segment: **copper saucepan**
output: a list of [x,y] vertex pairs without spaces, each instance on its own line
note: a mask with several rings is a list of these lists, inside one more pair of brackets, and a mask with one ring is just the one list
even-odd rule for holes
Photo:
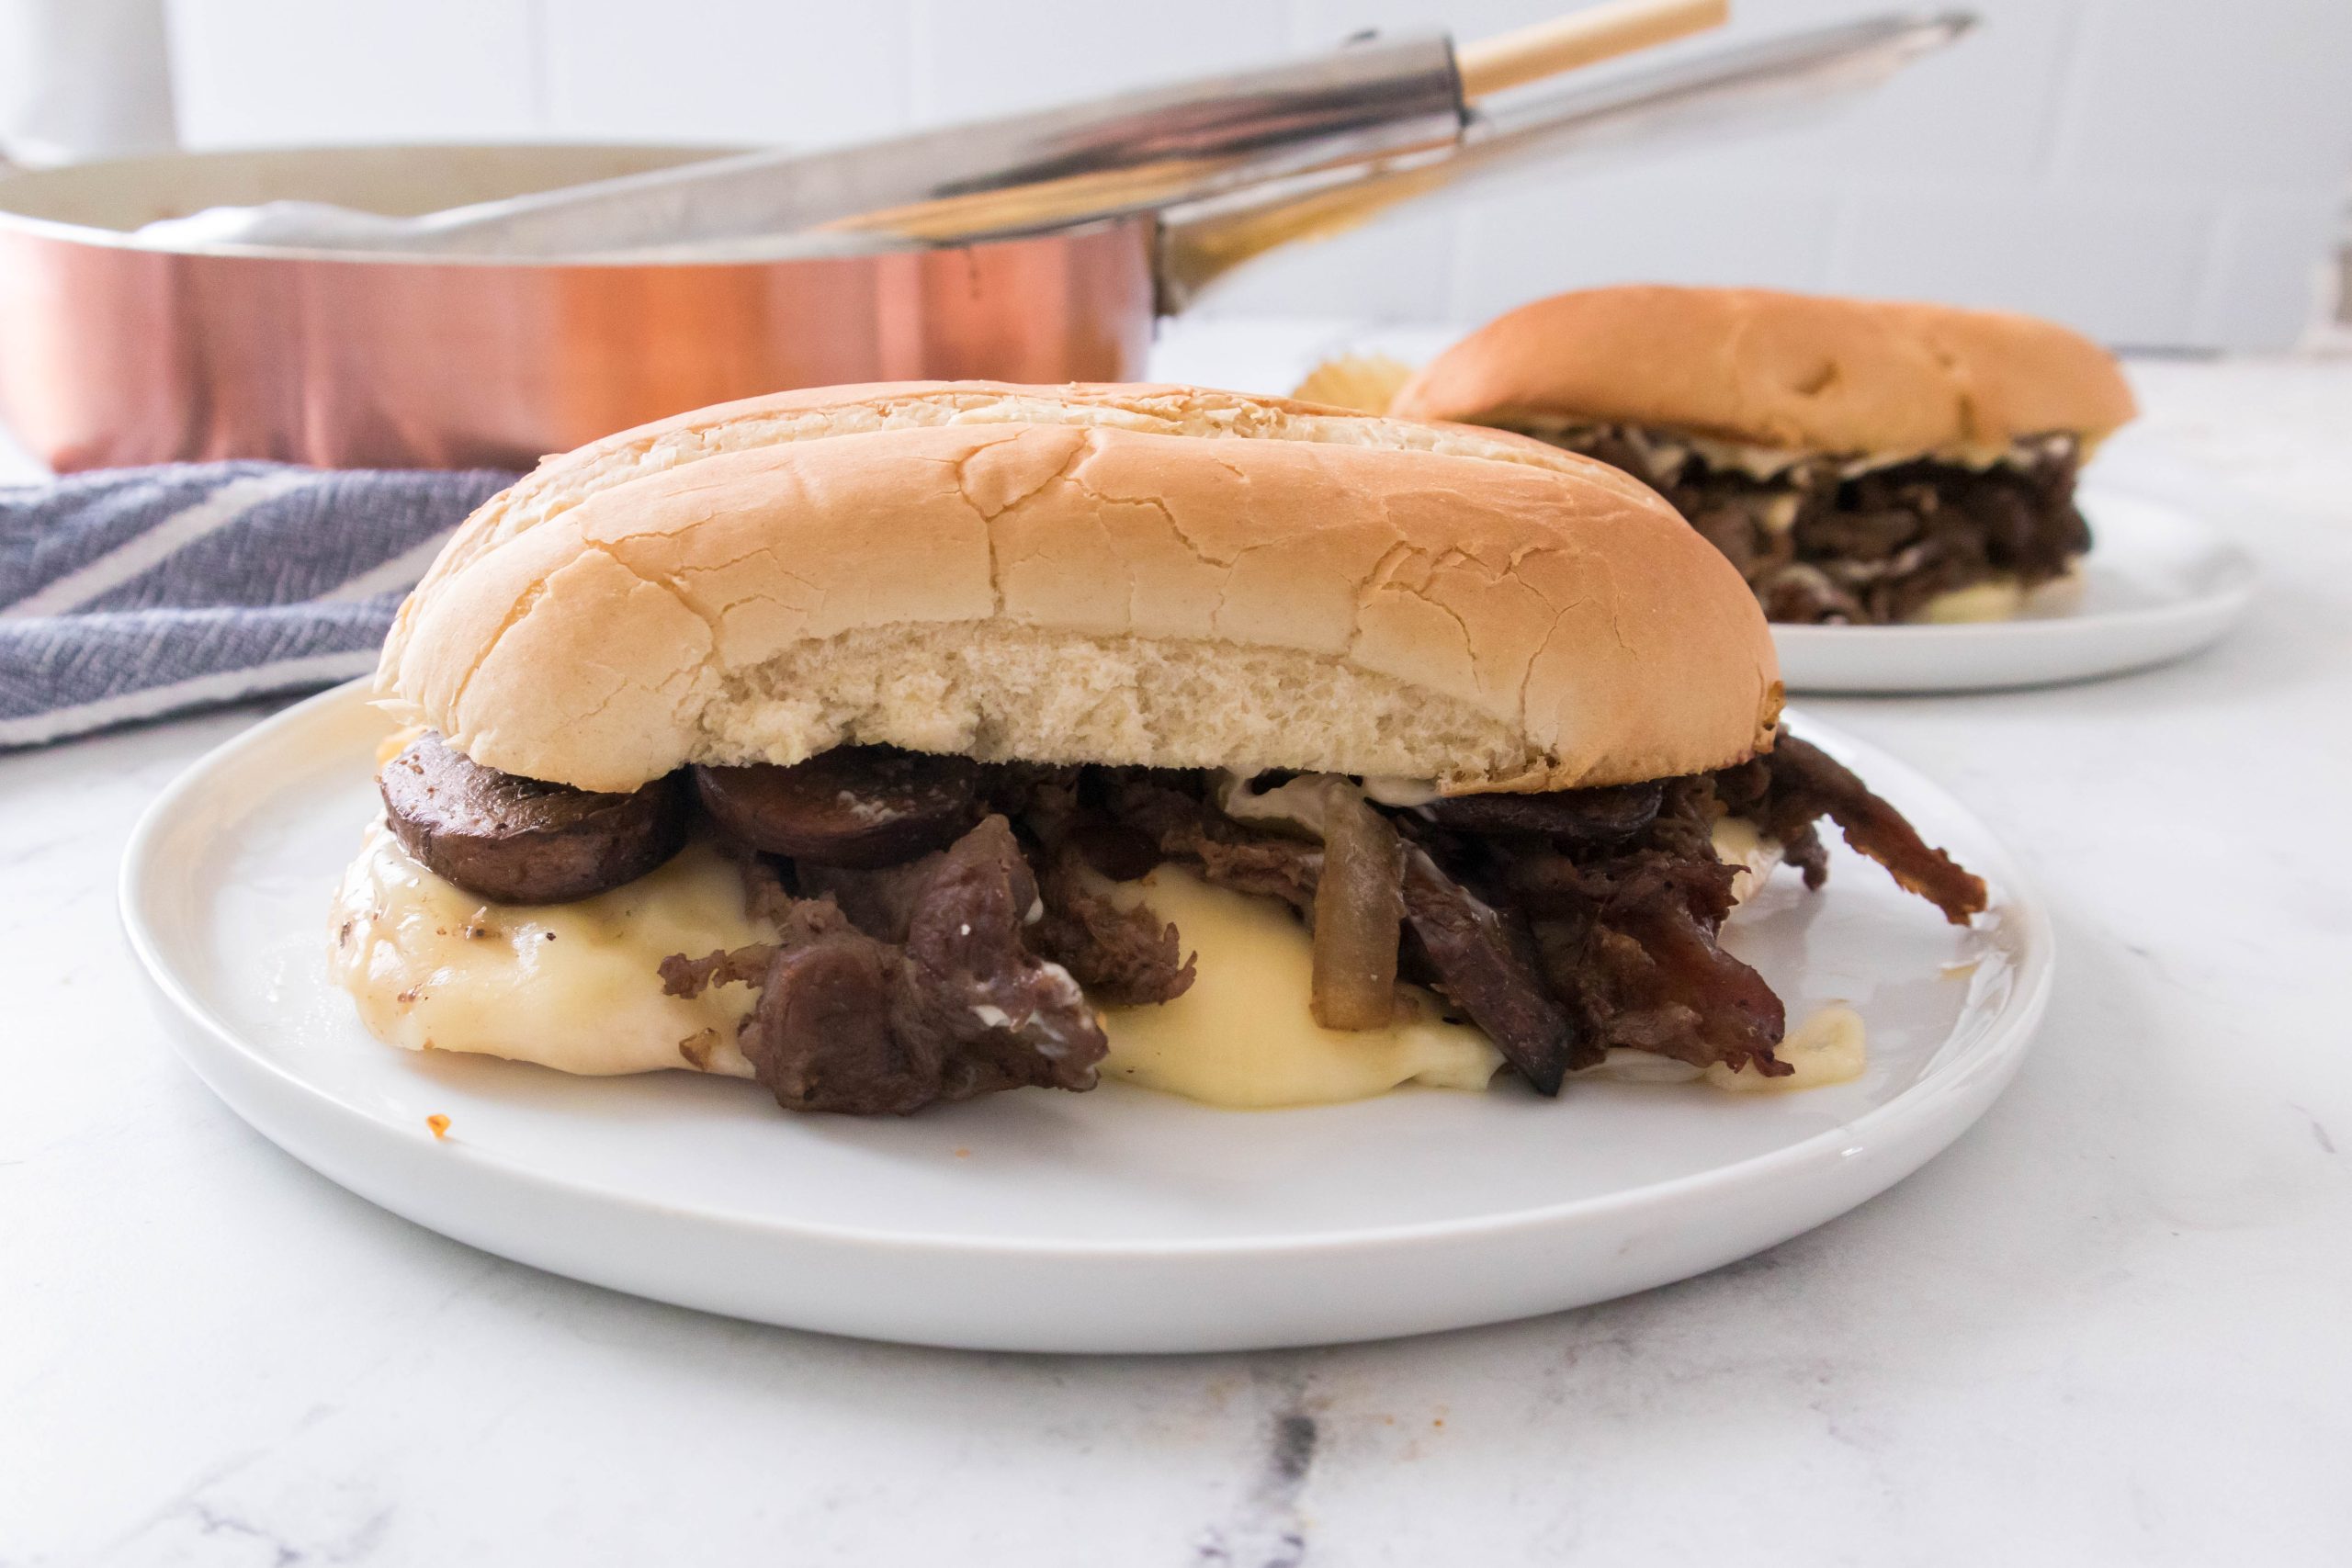
[[1457,148],[1275,185],[1165,214],[1139,213],[1047,233],[937,246],[880,236],[838,236],[826,254],[765,259],[517,260],[291,250],[172,248],[137,240],[140,225],[211,207],[304,199],[391,215],[421,214],[711,157],[713,149],[603,147],[427,147],[189,154],[91,164],[0,179],[0,418],[29,453],[60,470],[223,457],[268,457],[329,467],[527,467],[540,456],[682,410],[790,387],[911,378],[1135,379],[1143,373],[1156,313],[1187,304],[1204,284],[1265,250],[1340,230],[1396,202],[1524,163],[1714,137],[1838,102],[1960,34],[1966,17],[1887,17],[1790,37],[1480,113]]
[[395,148],[178,155],[95,164],[0,180],[0,416],[29,453],[60,470],[221,457],[267,457],[332,467],[521,467],[606,433],[684,409],[793,386],[879,379],[977,377],[1040,381],[1140,376],[1154,317],[1153,220],[1140,216],[1044,237],[781,261],[610,264],[424,260],[314,252],[212,254],[139,246],[127,232],[150,220],[213,206],[305,198],[390,213],[418,213],[708,156],[704,150],[576,147]]

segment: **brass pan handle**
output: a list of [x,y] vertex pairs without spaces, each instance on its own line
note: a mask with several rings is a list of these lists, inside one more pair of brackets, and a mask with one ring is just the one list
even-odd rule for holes
[[1340,174],[1297,179],[1167,211],[1159,231],[1159,280],[1163,312],[1181,310],[1229,270],[1278,246],[1341,234],[1402,201],[1539,163],[1713,141],[1819,116],[1966,33],[1977,21],[1973,12],[1891,14],[1738,46],[1600,84],[1567,87],[1527,101],[1480,107],[1461,145],[1440,154],[1392,160]]
[[1456,48],[1456,62],[1464,98],[1474,100],[1586,65],[1660,44],[1724,25],[1729,15],[1728,0],[1611,0],[1562,17]]

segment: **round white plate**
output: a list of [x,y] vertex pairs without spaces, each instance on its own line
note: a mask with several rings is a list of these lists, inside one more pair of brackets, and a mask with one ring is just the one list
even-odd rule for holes
[[1818,693],[1909,693],[1954,692],[2046,684],[2125,672],[2183,657],[2217,640],[2244,615],[2257,579],[2252,557],[2193,508],[2156,491],[2093,481],[2084,486],[2080,501],[2095,535],[2078,600],[2001,622],[1950,626],[1777,626],[1771,628],[1790,690]]
[[463,1242],[587,1281],[716,1312],[836,1333],[951,1346],[1059,1351],[1188,1351],[1366,1339],[1503,1320],[1589,1303],[1696,1274],[1782,1241],[1873,1196],[1930,1158],[1982,1112],[2011,1076],[2044,1007],[2053,963],[2050,927],[2004,849],[1957,804],[1893,760],[1812,724],[1802,725],[1996,886],[1996,910],[1959,931],[1840,847],[1826,891],[1809,897],[1785,871],[1733,924],[1727,942],[1764,970],[1798,1019],[1830,999],[1849,999],[1868,1021],[1871,1066],[1855,1083],[1793,1095],[1731,1095],[1702,1086],[1577,1082],[1554,1102],[1513,1086],[1483,1096],[1419,1089],[1344,1107],[1227,1112],[1118,1084],[1082,1096],[1023,1090],[897,1121],[787,1116],[754,1084],[681,1073],[594,1080],[495,1060],[406,1054],[368,1038],[324,970],[328,896],[373,808],[373,752],[387,726],[349,686],[305,702],[214,751],[154,802],[131,840],[120,886],[125,926],[164,1018],[190,1064],[243,1117],[297,1157],[369,1200]]

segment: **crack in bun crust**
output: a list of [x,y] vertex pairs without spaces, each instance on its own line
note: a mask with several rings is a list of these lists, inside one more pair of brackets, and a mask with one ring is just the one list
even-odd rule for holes
[[1731,764],[1769,741],[1781,695],[1767,626],[1736,571],[1647,488],[1608,468],[1524,438],[1189,387],[928,384],[817,389],[700,411],[552,458],[470,517],[400,612],[379,668],[379,703],[492,768],[591,789],[628,790],[686,762],[795,761],[837,744],[876,741],[988,757],[1437,776],[1450,791],[1552,789],[1698,772]]

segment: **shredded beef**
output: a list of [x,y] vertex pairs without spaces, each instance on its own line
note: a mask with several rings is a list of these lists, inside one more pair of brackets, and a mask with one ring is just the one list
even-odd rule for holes
[[1107,815],[1099,803],[1101,779],[1086,780],[1079,769],[1025,770],[997,791],[999,802],[1016,811],[1035,845],[1031,859],[1037,871],[1042,908],[1032,937],[1039,951],[1069,970],[1095,999],[1111,1006],[1163,1004],[1190,988],[1195,965],[1181,953],[1177,930],[1139,901],[1123,908],[1103,891],[1101,881],[1129,882],[1147,874],[1163,858],[1148,835]]
[[1590,1065],[1611,1047],[1640,1048],[1702,1066],[1718,1062],[1777,1076],[1787,1070],[1770,1055],[1785,1028],[1781,1007],[1760,976],[1718,944],[1715,934],[1732,908],[1733,871],[1713,853],[1711,829],[1719,809],[1711,777],[1669,780],[1661,794],[1658,814],[1640,837],[1608,847],[1529,834],[1476,847],[1487,862],[1483,874],[1499,886],[1498,900],[1527,920],[1538,971],[1573,1021],[1578,1044],[1577,1066]]
[[1154,773],[1145,770],[1120,770],[1108,795],[1113,815],[1156,843],[1163,857],[1192,867],[1212,885],[1280,898],[1303,914],[1311,913],[1322,863],[1321,848],[1304,840],[1249,828],[1224,815],[1204,798],[1198,775]]
[[903,944],[913,918],[915,905],[946,853],[939,850],[894,866],[868,869],[796,864],[796,874],[804,895],[827,898],[837,904],[849,924],[865,934],[891,944]]
[[1538,432],[1542,438],[1627,471],[1656,488],[1743,572],[1772,621],[1883,625],[1910,619],[1939,594],[1994,581],[2014,581],[2029,588],[2062,576],[2090,546],[2089,529],[2073,499],[2080,453],[2074,436],[2055,434],[2026,443],[2021,460],[1980,468],[1925,458],[1849,473],[1851,459],[1832,456],[1808,457],[1765,478],[1734,468],[1717,468],[1671,434],[1612,424]]
[[908,984],[904,953],[856,931],[843,931],[776,953],[764,977],[759,1004],[739,1034],[739,1043],[763,1083],[786,1109],[858,1114],[908,1114],[943,1099],[945,1056],[953,1041],[938,1032],[900,1027],[899,1001]]
[[716,846],[722,854],[734,862],[742,881],[745,917],[758,922],[777,923],[788,918],[797,901],[783,877],[778,862],[721,836],[716,840]]
[[712,986],[732,984],[756,986],[763,984],[767,971],[781,943],[754,943],[695,958],[682,953],[666,956],[658,967],[666,995],[692,999]]
[[1739,769],[1726,770],[1727,786],[1739,792],[1733,808],[1758,820],[1765,831],[1788,844],[1783,859],[1804,868],[1807,886],[1817,887],[1826,875],[1826,862],[1812,823],[1824,815],[1836,822],[1851,847],[1883,865],[1901,886],[1936,905],[1951,923],[1963,925],[1988,905],[1985,883],[1921,839],[1916,829],[1891,805],[1869,790],[1857,775],[1816,747],[1782,731],[1773,750]]
[[1713,775],[1700,775],[1672,780],[1657,818],[1640,840],[1598,850],[1555,840],[1529,840],[1517,843],[1499,872],[1512,903],[1538,918],[1581,919],[1613,905],[1671,895],[1681,901],[1696,919],[1718,926],[1731,912],[1736,868],[1724,863],[1713,852],[1713,827],[1721,811]]
[[1590,842],[1617,842],[1642,831],[1658,816],[1664,785],[1653,783],[1541,794],[1485,794],[1444,797],[1429,804],[1428,815],[1442,826],[1471,832],[1532,832]]
[[1027,935],[1043,912],[1035,880],[1005,818],[991,814],[946,851],[915,903],[904,944],[910,984],[902,991],[895,1021],[908,1033],[934,1033],[957,1047],[944,1061],[940,1097],[955,1100],[1023,1084],[1077,1089],[1091,1088],[1107,1043],[1094,1012],[1070,974],[1034,952]]
[[[1195,977],[1178,930],[1141,905],[1107,897],[1098,876],[1126,882],[1166,862],[1189,867],[1213,885],[1283,900],[1312,925],[1325,852],[1312,838],[1221,811],[1210,774],[1181,771],[1094,767],[984,769],[976,789],[991,812],[951,845],[893,865],[860,868],[775,860],[738,847],[751,911],[778,928],[775,942],[662,962],[665,990],[690,997],[713,985],[752,985],[762,993],[739,1038],[759,1077],[789,1109],[898,1114],[1023,1085],[1086,1089],[1107,1046],[1092,1006],[1159,1004],[1182,994]],[[1986,902],[1984,885],[1921,840],[1897,812],[1818,749],[1782,734],[1774,750],[1718,773],[1595,790],[1460,798],[1384,812],[1407,842],[1399,976],[1430,986],[1489,1036],[1519,1074],[1544,1094],[1617,1046],[1781,1077],[1782,1006],[1762,977],[1719,944],[1736,876],[1713,850],[1712,829],[1725,812],[1751,818],[1817,886],[1827,863],[1814,821],[1825,815],[1899,881],[1962,923]]]
[[683,953],[667,956],[658,967],[666,994],[691,999],[714,985],[735,984],[756,986],[763,984],[767,967],[779,948],[800,946],[845,929],[849,923],[831,897],[795,899],[785,890],[771,867],[763,874],[746,872],[755,918],[779,927],[776,942],[750,944],[694,959]]
[[[888,871],[828,872],[836,886],[789,907],[779,941],[695,958],[674,954],[661,965],[666,990],[688,997],[713,984],[756,984],[761,997],[738,1040],[759,1079],[790,1110],[898,1114],[1023,1085],[1080,1089],[1091,1088],[1107,1043],[1078,982],[1028,944],[1043,906],[1026,859],[1004,817],[992,814],[944,851]],[[854,912],[834,901],[845,892]]]
[[1407,923],[1417,954],[1434,985],[1487,1034],[1503,1055],[1541,1094],[1556,1095],[1566,1071],[1598,1063],[1603,1053],[1582,1033],[1545,985],[1533,958],[1533,936],[1522,923],[1514,924],[1443,874],[1427,852],[1417,848],[1408,852],[1404,885]]
[[1772,1056],[1786,1027],[1782,1004],[1758,972],[1717,945],[1715,924],[1694,913],[1682,890],[1671,878],[1651,880],[1635,879],[1619,887],[1591,929],[1611,936],[1596,986],[1580,998],[1595,1014],[1595,1026],[1611,1044],[1635,1045],[1702,1066],[1717,1063],[1781,1077],[1792,1070]]
[[1045,912],[1035,935],[1039,950],[1067,968],[1094,998],[1112,1006],[1161,1004],[1182,995],[1194,982],[1195,960],[1182,955],[1178,928],[1159,919],[1146,903],[1122,908],[1090,882],[1088,859],[1076,845],[1066,845],[1051,856],[1039,881]]

